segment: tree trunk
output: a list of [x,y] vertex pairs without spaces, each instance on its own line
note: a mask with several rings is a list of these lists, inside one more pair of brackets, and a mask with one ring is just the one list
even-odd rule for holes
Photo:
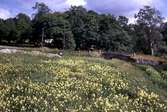
[[154,56],[154,42],[152,42],[150,43],[151,51],[151,55]]
[[154,48],[151,48],[151,55],[154,56]]

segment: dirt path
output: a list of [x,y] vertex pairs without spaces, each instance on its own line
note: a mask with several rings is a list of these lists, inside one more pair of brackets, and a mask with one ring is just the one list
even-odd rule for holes
[[28,54],[36,56],[45,56],[49,58],[53,58],[56,57],[60,58],[63,56],[58,55],[60,54],[54,53],[50,53],[51,50],[48,48],[34,48],[22,47],[18,47],[4,46],[0,46],[0,53],[7,54],[21,53],[22,54]]

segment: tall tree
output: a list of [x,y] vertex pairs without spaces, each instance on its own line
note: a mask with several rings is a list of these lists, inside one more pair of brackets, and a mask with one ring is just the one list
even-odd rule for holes
[[163,35],[163,39],[166,43],[167,45],[167,22],[162,25],[162,30],[161,31]]
[[128,51],[130,52],[132,47],[131,44],[131,38],[128,34],[118,23],[116,19],[117,18],[111,15],[102,15],[101,14],[100,19],[99,25],[100,25],[99,29],[101,37],[100,38],[100,44],[101,48],[108,50],[123,52]]
[[1,43],[5,36],[5,32],[4,29],[5,25],[4,24],[4,20],[2,19],[0,19],[0,43]]
[[150,51],[151,55],[154,55],[155,54],[155,50],[158,49],[158,45],[161,39],[161,35],[159,30],[159,26],[161,25],[163,18],[162,18],[160,13],[159,11],[155,9],[150,7],[151,6],[144,6],[144,8],[139,10],[138,14],[135,15],[136,20],[137,18],[137,23],[143,31],[144,35],[143,36],[144,39],[142,40],[146,43],[145,45],[146,49],[149,49],[149,53]]
[[55,40],[54,41],[54,47],[56,47],[62,49],[62,48],[65,49],[70,49],[75,48],[75,44],[73,36],[70,25],[69,21],[65,20],[66,16],[64,13],[60,13],[57,12],[53,13],[47,14],[46,21],[47,19],[47,24],[48,24],[46,29],[45,32],[47,38]]
[[38,45],[40,45],[42,42],[42,36],[43,32],[47,26],[47,19],[46,21],[47,14],[49,14],[51,10],[50,10],[48,6],[43,3],[39,3],[37,2],[35,6],[33,8],[36,12],[34,15],[34,17],[32,21],[33,33],[33,37],[31,41],[37,44]]
[[43,3],[36,2],[35,7],[34,5],[33,9],[36,10],[36,15],[41,15],[49,13],[51,11],[49,7],[47,5]]
[[127,27],[128,25],[129,19],[127,17],[123,16],[119,16],[117,20],[120,26],[123,27]]
[[93,47],[97,49],[98,47],[99,49],[99,40],[100,36],[99,31],[99,17],[97,13],[93,11],[88,11],[87,14],[85,24],[83,36],[85,40],[86,43],[85,46],[86,44],[85,48],[88,49],[92,48]]
[[30,40],[31,36],[32,29],[31,25],[31,21],[30,17],[25,14],[21,13],[17,15],[15,20],[16,22],[17,36],[17,41],[23,43],[27,40]]
[[71,25],[72,31],[73,32],[76,44],[76,49],[85,49],[86,45],[86,41],[84,33],[85,31],[85,23],[87,20],[87,10],[84,8],[80,6],[78,7],[74,6],[73,8],[72,6],[70,10],[66,12],[68,16],[68,19]]
[[161,49],[163,53],[167,53],[167,21],[165,24],[164,22],[161,26],[161,32],[163,36],[163,42],[164,42],[161,46],[162,48]]
[[73,32],[76,43],[76,49],[90,49],[93,45],[93,47],[97,48],[99,47],[98,42],[99,44],[99,17],[97,13],[93,11],[88,11],[84,8],[80,6],[78,7],[71,7],[71,9],[70,10],[66,12],[68,16],[68,20],[69,20],[71,24],[72,32]]
[[8,41],[8,43],[12,43],[10,42],[15,43],[17,39],[17,34],[15,20],[16,19],[10,18],[4,21],[3,30],[4,40]]

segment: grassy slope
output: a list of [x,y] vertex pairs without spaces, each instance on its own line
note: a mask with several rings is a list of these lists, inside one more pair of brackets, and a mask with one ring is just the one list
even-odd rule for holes
[[[156,76],[159,78],[160,82],[161,80],[165,82],[164,85],[161,85],[155,81],[157,80],[149,74],[150,73],[145,70],[149,69],[153,69],[151,70],[159,73],[158,75],[161,75],[157,70],[150,66],[144,65],[138,65],[130,63],[120,60],[115,59],[111,60],[107,60],[99,58],[92,58],[85,56],[84,55],[82,59],[87,60],[90,62],[95,62],[100,63],[107,64],[110,66],[118,68],[121,71],[119,72],[127,73],[127,80],[132,86],[136,87],[138,86],[142,88],[146,88],[158,94],[163,99],[164,97],[167,101],[167,79],[164,79],[164,78],[160,76]],[[41,64],[44,60],[48,60],[48,58],[42,57],[34,57],[27,55],[20,55],[22,56],[15,54],[17,55],[10,56],[12,55],[2,55],[1,54],[0,59],[1,64],[2,62],[6,63],[7,60],[6,59],[10,59],[10,58],[13,60],[9,60],[15,65],[21,65],[29,63],[34,64]],[[74,58],[75,60],[75,56],[71,56],[67,55],[64,57],[65,59]],[[77,55],[78,57],[78,54],[74,54]],[[167,77],[167,76],[165,76],[165,78]],[[83,54],[85,54],[84,52]],[[72,55],[71,53],[70,55]],[[7,58],[8,56],[9,58]],[[14,57],[12,58],[10,57]],[[3,59],[4,57],[5,59]],[[82,53],[81,54],[82,56]]]
[[[133,85],[132,89],[139,86],[139,87],[143,88],[147,88],[148,90],[156,93],[163,99],[165,98],[167,102],[167,73],[166,73],[164,77],[161,77],[162,74],[159,72],[162,70],[157,71],[154,67],[147,65],[140,65],[116,59],[111,60],[107,60],[98,58],[88,58],[86,57],[87,60],[94,61],[98,63],[102,63],[107,64],[111,66],[116,67],[120,72],[127,73],[127,74],[126,78],[128,82],[132,87]],[[152,70],[152,71],[157,73],[157,77],[153,77],[147,69]],[[163,84],[159,84],[158,82],[162,82],[161,81],[165,82]]]
[[[146,89],[151,92],[158,94],[163,101],[167,101],[167,81],[166,77],[167,73],[162,75],[162,73],[161,73],[153,68],[154,67],[143,65],[137,65],[133,64],[123,61],[115,59],[111,60],[106,60],[98,58],[81,57],[68,56],[64,57],[64,60],[72,59],[73,60],[86,60],[86,62],[93,63],[98,63],[111,66],[112,67],[118,69],[121,73],[125,73],[127,75],[122,77],[127,80],[130,86],[130,91],[136,91],[134,90],[138,87],[145,89]],[[4,64],[9,63],[13,64],[13,65],[18,67],[18,71],[22,69],[24,69],[24,67],[29,67],[26,65],[30,65],[35,64],[38,69],[40,69],[39,65],[45,62],[46,61],[50,60],[50,59],[43,57],[34,57],[27,55],[17,55],[19,54],[12,55],[8,55],[0,54],[0,64]],[[39,72],[34,70],[34,73],[31,78],[38,81],[38,80],[43,81],[50,80],[51,78],[45,70],[44,69],[40,71]],[[30,68],[32,73],[33,70],[31,70],[36,68]],[[53,59],[50,61],[54,61],[57,59]]]
[[[148,65],[138,65],[130,63],[123,61],[118,60],[114,60],[110,62],[112,63],[112,65],[116,66],[120,71],[128,73],[127,78],[130,84],[131,84],[135,87],[139,86],[143,88],[144,87],[149,89],[149,90],[154,92],[158,94],[163,98],[167,99],[167,93],[166,95],[167,89],[167,80],[160,76],[162,74],[160,73],[154,68]],[[151,76],[147,70],[148,69],[149,69],[157,73],[158,73],[157,79],[156,80],[156,76],[154,80],[153,76]],[[158,77],[159,77],[160,82],[161,80],[166,82],[164,85],[160,85],[157,81]]]

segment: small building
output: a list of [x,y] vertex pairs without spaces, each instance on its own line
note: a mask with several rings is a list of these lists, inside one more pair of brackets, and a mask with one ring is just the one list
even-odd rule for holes
[[47,44],[52,44],[54,40],[52,39],[46,39],[43,41]]

